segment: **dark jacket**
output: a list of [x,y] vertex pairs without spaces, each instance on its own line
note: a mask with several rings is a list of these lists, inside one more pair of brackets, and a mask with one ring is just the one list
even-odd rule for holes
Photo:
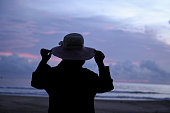
[[55,67],[51,67],[47,64],[41,62],[35,72],[33,72],[32,77],[31,85],[36,88],[39,89],[45,89],[49,96],[49,113],[69,113],[67,112],[74,113],[95,113],[94,106],[94,98],[97,92],[98,93],[102,93],[110,91],[114,88],[112,82],[112,80],[110,76],[109,67],[105,67],[105,70],[102,70],[99,75],[90,70],[86,68],[78,67],[68,67],[61,63],[57,66]]

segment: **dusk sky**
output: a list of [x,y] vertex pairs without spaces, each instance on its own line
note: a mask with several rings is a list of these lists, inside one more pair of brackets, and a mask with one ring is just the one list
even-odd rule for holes
[[[39,52],[41,48],[45,48],[50,49],[58,45],[58,42],[61,41],[66,34],[74,32],[82,34],[85,40],[85,46],[87,46],[103,51],[106,57],[105,64],[111,66],[111,72],[113,77],[118,81],[133,81],[156,82],[160,81],[166,83],[170,80],[170,0],[80,0],[82,1],[74,0],[0,0],[0,77],[11,76],[16,77],[25,74],[30,77],[32,72],[36,67],[41,58]],[[53,56],[49,64],[54,65],[61,60]],[[88,63],[93,67],[91,63],[95,60],[93,59]],[[152,81],[153,78],[157,80]]]

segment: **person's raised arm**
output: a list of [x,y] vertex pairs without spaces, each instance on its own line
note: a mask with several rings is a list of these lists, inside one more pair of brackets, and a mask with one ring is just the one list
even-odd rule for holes
[[51,53],[52,55],[51,50],[43,49],[41,49],[40,52],[42,58],[36,70],[37,72],[40,68],[41,71],[41,67],[42,69],[45,65],[45,67],[50,65],[47,64],[47,63],[50,58],[51,58]]
[[96,49],[95,54],[95,58],[94,56],[95,61],[97,64],[99,71],[99,76],[98,91],[99,93],[106,92],[111,90],[114,89],[113,83],[112,83],[113,81],[110,75],[109,66],[105,66],[103,61],[104,61],[105,56],[101,51],[97,51]]
[[44,88],[46,84],[44,84],[46,79],[46,75],[50,72],[48,71],[52,68],[47,64],[48,61],[51,57],[51,51],[46,49],[41,49],[40,52],[42,59],[39,64],[36,70],[34,70],[36,71],[32,73],[32,77],[31,86],[32,86],[39,89],[44,89]]

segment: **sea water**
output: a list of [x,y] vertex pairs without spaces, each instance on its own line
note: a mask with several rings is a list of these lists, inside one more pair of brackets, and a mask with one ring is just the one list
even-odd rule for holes
[[[109,92],[100,94],[97,94],[95,98],[98,99],[105,99],[118,100],[122,99],[123,100],[170,100],[170,85],[158,84],[152,84],[134,83],[123,83],[115,82],[114,85],[115,89]],[[36,96],[43,96],[47,97],[48,96],[46,92],[43,90],[39,90],[34,88],[30,86],[31,79],[0,79],[0,94],[13,95],[17,95]],[[68,95],[69,97],[69,93],[68,91]]]
[[135,83],[114,83],[115,89],[109,92],[101,94],[97,94],[96,97],[97,98],[101,98],[114,99],[133,100],[170,100],[170,85],[158,84],[151,84]]

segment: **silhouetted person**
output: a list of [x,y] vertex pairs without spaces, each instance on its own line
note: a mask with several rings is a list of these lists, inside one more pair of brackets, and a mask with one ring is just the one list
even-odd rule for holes
[[[63,41],[59,42],[60,46],[55,47],[50,50],[45,49],[41,49],[41,53],[42,59],[40,63],[35,72],[33,72],[31,85],[36,88],[39,89],[45,89],[49,96],[49,108],[48,112],[51,113],[95,113],[94,106],[94,98],[97,92],[98,93],[102,93],[110,91],[114,88],[113,85],[112,81],[113,81],[110,76],[109,67],[104,65],[103,61],[105,57],[103,53],[92,48],[84,47],[84,41],[83,36],[77,33],[72,33],[65,36]],[[92,58],[93,56],[98,66],[99,71],[99,75],[88,69],[82,67],[85,62],[85,60],[88,60]],[[51,54],[52,54],[62,59],[62,61],[55,67],[50,67],[47,63],[50,58],[51,58]]]

